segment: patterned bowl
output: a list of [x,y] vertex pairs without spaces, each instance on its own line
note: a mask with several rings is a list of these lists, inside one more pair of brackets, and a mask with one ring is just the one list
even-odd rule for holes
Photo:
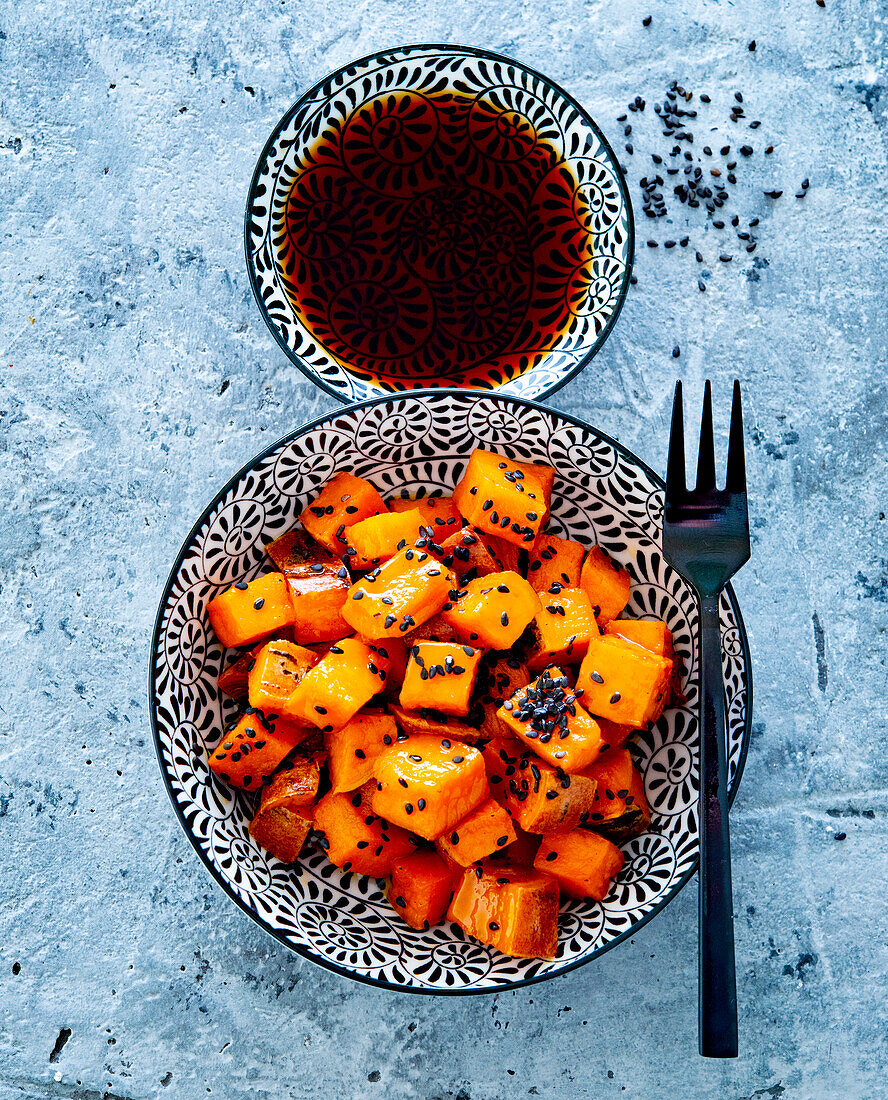
[[[599,128],[578,103],[544,76],[507,58],[466,46],[414,45],[375,54],[342,68],[305,93],[278,123],[262,151],[249,190],[245,222],[246,261],[257,304],[275,339],[299,369],[333,396],[349,403],[403,390],[457,385],[536,398],[551,394],[581,370],[602,347],[620,311],[629,283],[635,239],[631,205],[620,166]],[[457,97],[460,112],[443,122],[442,97]],[[460,363],[458,375],[447,374],[446,364]]]
[[[338,973],[376,985],[423,993],[484,993],[558,976],[592,959],[629,936],[667,904],[695,872],[698,857],[697,786],[697,729],[698,673],[691,643],[697,623],[696,602],[685,583],[665,564],[659,551],[663,497],[661,479],[619,444],[577,420],[522,399],[452,390],[398,395],[353,406],[302,427],[253,458],[215,497],[185,540],[164,591],[156,620],[150,674],[150,704],[156,748],[163,778],[182,827],[216,882],[261,927],[297,952]],[[684,702],[666,711],[654,728],[636,737],[636,754],[652,811],[652,830],[622,845],[627,860],[604,902],[563,901],[557,957],[551,961],[514,959],[468,938],[451,922],[422,932],[410,929],[387,903],[377,882],[337,870],[319,848],[309,848],[298,865],[285,866],[256,845],[248,831],[255,796],[231,789],[208,770],[207,757],[236,708],[215,686],[226,655],[209,628],[205,605],[220,590],[263,571],[265,545],[295,524],[301,509],[336,470],[347,470],[371,480],[383,495],[450,490],[476,445],[522,460],[547,462],[557,469],[551,529],[567,537],[601,544],[630,570],[633,580],[629,614],[665,618],[672,631],[681,665]],[[736,793],[749,740],[751,707],[750,655],[739,609],[729,588],[720,603],[727,702],[729,791]]]

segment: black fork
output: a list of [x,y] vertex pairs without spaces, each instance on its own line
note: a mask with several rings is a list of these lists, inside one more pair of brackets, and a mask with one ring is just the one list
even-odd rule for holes
[[663,556],[696,591],[700,606],[700,780],[699,803],[700,853],[699,876],[699,1053],[708,1057],[736,1057],[738,1053],[737,1012],[728,813],[724,691],[718,606],[721,591],[734,573],[749,559],[750,550],[740,383],[734,382],[725,489],[716,488],[711,392],[708,379],[705,386],[695,490],[686,489],[682,393],[681,382],[676,383],[667,468],[663,538]]

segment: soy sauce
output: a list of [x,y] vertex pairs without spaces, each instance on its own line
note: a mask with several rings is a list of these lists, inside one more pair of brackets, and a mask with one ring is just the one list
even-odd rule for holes
[[430,92],[398,92],[367,101],[342,122],[331,122],[308,151],[285,200],[277,258],[293,309],[316,341],[353,374],[391,390],[440,385],[492,388],[527,371],[575,327],[592,283],[592,236],[584,194],[561,150],[561,139],[555,123],[506,108],[491,91],[481,98],[447,90]]

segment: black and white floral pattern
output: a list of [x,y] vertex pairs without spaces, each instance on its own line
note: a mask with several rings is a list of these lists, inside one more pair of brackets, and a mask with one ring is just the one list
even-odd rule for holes
[[[663,561],[658,544],[663,489],[654,474],[618,444],[562,414],[513,398],[454,391],[399,396],[349,408],[297,431],[251,461],[215,499],[182,549],[159,608],[152,658],[152,717],[162,774],[186,833],[222,888],[265,928],[283,942],[325,966],[369,982],[424,992],[482,992],[554,976],[607,950],[665,905],[695,870],[697,858],[697,670],[692,647],[698,612],[688,588]],[[558,955],[554,961],[513,959],[470,939],[451,923],[420,933],[407,927],[385,901],[378,883],[334,868],[320,849],[310,849],[297,866],[287,868],[257,846],[247,831],[255,797],[231,790],[208,770],[206,759],[234,708],[215,688],[225,654],[210,630],[204,608],[211,597],[239,578],[252,578],[262,570],[265,543],[295,524],[299,512],[336,468],[370,479],[384,495],[452,487],[476,444],[519,458],[554,463],[557,468],[553,512],[553,527],[585,543],[599,542],[627,567],[633,578],[630,612],[635,617],[664,617],[673,631],[681,676],[682,705],[670,707],[652,729],[637,736],[634,749],[654,815],[651,831],[624,844],[626,864],[603,903],[564,901]],[[722,599],[723,662],[728,708],[729,782],[735,791],[748,742],[751,689],[748,645],[736,601],[729,590]]]
[[[540,74],[500,55],[467,47],[418,45],[388,51],[350,63],[305,93],[278,123],[261,155],[248,194],[245,229],[247,265],[257,304],[273,335],[292,361],[330,394],[349,402],[375,397],[386,390],[409,388],[410,380],[393,381],[377,377],[365,362],[361,373],[343,368],[334,332],[320,338],[294,305],[292,290],[305,274],[290,253],[303,258],[302,265],[358,249],[359,229],[352,222],[359,198],[348,201],[348,188],[359,186],[355,180],[331,190],[312,153],[320,134],[350,133],[350,143],[362,142],[362,172],[373,175],[373,193],[387,194],[399,183],[393,174],[411,168],[413,154],[405,149],[381,153],[371,132],[363,132],[361,118],[397,108],[397,93],[410,92],[421,110],[423,90],[453,87],[482,106],[491,119],[490,130],[477,133],[494,173],[514,171],[525,131],[538,133],[566,160],[573,184],[556,172],[545,186],[561,189],[578,225],[594,236],[593,254],[574,268],[565,251],[565,270],[537,280],[534,301],[552,297],[550,313],[560,312],[565,324],[556,342],[541,352],[536,344],[528,348],[523,372],[514,377],[495,353],[471,385],[530,398],[546,396],[565,383],[599,351],[619,313],[629,284],[634,238],[631,204],[618,162],[597,125],[572,98]],[[398,315],[398,306],[378,280],[368,276],[343,289],[343,293],[369,296],[363,307]],[[542,186],[534,207],[543,221],[558,217]],[[300,192],[298,228],[286,211],[295,187]],[[416,157],[424,156],[423,135],[434,123],[423,116],[423,132],[415,133]],[[503,309],[515,308],[515,294],[504,294]],[[312,210],[318,218],[324,233],[315,231]],[[561,231],[545,222],[538,231]]]

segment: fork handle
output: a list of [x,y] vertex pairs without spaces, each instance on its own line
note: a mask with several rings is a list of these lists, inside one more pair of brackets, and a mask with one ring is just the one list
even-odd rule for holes
[[720,597],[701,596],[700,792],[699,797],[700,843],[699,902],[699,1053],[706,1057],[728,1058],[738,1056],[738,1036],[729,827],[728,818],[725,705],[718,606]]

